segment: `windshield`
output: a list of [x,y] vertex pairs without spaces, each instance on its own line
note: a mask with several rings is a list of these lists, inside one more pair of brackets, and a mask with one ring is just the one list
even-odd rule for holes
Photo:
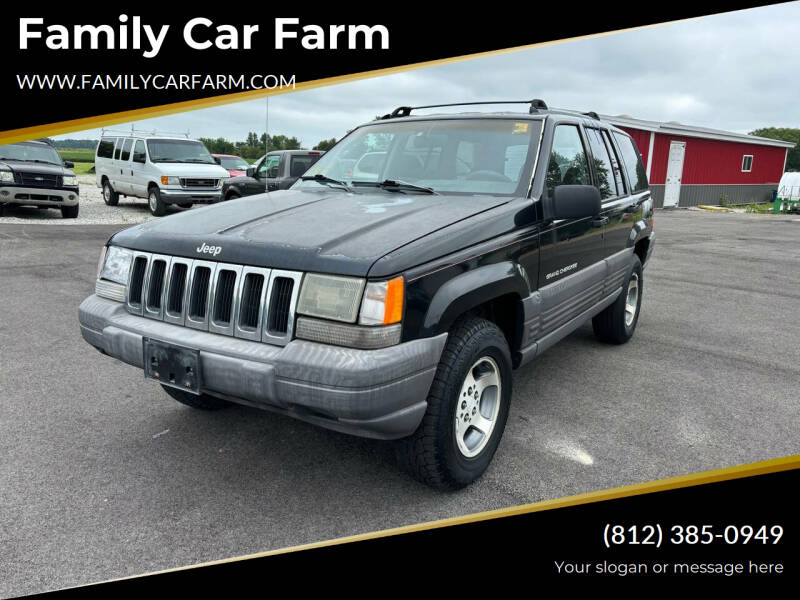
[[204,145],[200,142],[189,140],[178,140],[152,139],[147,141],[151,162],[177,162],[211,164],[216,164],[213,158]]
[[237,170],[246,171],[249,166],[247,162],[243,159],[239,157],[219,157],[219,164],[224,168],[230,170]]
[[[506,195],[526,195],[537,144],[540,121],[486,118],[482,119],[445,119],[398,122],[388,121],[362,127],[354,131],[324,155],[305,174],[306,178],[320,175],[344,182],[355,188],[388,181],[409,183],[434,190],[440,193]],[[319,187],[320,179],[297,183],[304,187]]]
[[0,159],[13,160],[29,162],[42,162],[51,164],[62,165],[60,157],[56,150],[50,146],[23,142],[18,144],[0,145]]

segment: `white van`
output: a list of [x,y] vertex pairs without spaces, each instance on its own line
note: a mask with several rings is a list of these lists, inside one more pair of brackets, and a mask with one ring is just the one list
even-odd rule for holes
[[119,195],[147,199],[151,213],[157,216],[165,215],[167,203],[187,208],[196,203],[219,202],[223,182],[228,178],[228,171],[217,164],[202,142],[183,137],[172,137],[154,134],[112,132],[104,130],[96,150],[95,166],[97,186],[102,188],[105,203],[110,206],[118,205]]

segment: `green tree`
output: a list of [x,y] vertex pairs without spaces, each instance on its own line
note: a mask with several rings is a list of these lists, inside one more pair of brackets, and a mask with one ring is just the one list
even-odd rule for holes
[[750,135],[796,143],[794,148],[789,149],[786,162],[786,171],[800,171],[800,128],[772,127],[768,127],[755,130],[750,132]]
[[313,150],[317,150],[326,151],[330,150],[336,143],[336,138],[332,138],[320,141],[318,144],[313,147]]

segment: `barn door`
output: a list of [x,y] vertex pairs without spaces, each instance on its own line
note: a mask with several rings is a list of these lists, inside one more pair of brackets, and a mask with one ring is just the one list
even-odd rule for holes
[[670,145],[663,203],[663,207],[674,207],[678,205],[680,194],[680,190],[685,151],[685,142],[672,141]]

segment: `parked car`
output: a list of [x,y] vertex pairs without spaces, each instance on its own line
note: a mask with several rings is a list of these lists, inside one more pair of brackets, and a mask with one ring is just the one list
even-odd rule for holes
[[246,170],[246,175],[233,178],[225,182],[222,192],[222,197],[226,200],[259,193],[287,189],[292,185],[313,165],[320,159],[324,152],[312,150],[278,150],[269,153],[262,157]]
[[[103,249],[95,292],[80,305],[79,318],[83,339],[105,353],[139,368],[177,401],[199,409],[223,408],[233,402],[274,410],[331,429],[367,437],[396,440],[401,463],[420,480],[437,487],[457,489],[483,474],[498,447],[509,414],[513,369],[521,367],[589,320],[599,341],[622,345],[635,334],[643,295],[643,270],[654,249],[653,204],[641,158],[630,135],[591,114],[551,109],[537,99],[525,113],[475,113],[415,116],[407,106],[355,129],[324,155],[291,189],[216,205],[117,232]],[[361,180],[352,176],[353,161],[374,152],[386,152],[378,171]],[[571,378],[591,380],[578,363],[569,365]],[[620,364],[620,377],[630,376],[628,367]]]
[[63,218],[77,218],[79,211],[79,188],[77,178],[72,170],[74,164],[69,161],[63,161],[54,147],[44,141],[27,141],[0,146],[0,216],[3,216],[6,205],[31,206],[42,208],[59,208]]
[[249,167],[249,163],[241,157],[235,155],[221,154],[212,154],[211,156],[214,158],[215,162],[227,170],[229,178],[244,175]]
[[212,203],[220,200],[222,184],[228,177],[228,171],[217,164],[202,142],[183,137],[168,137],[155,134],[119,133],[104,131],[96,151],[95,165],[97,186],[102,188],[105,203],[110,206],[117,206],[120,196],[147,199],[151,214],[158,216],[166,214],[167,205],[176,204],[185,209],[196,203]]

